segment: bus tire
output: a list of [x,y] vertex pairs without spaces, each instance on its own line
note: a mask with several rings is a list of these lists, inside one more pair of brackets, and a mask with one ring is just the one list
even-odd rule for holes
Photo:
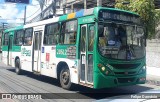
[[16,74],[20,75],[22,73],[20,65],[20,60],[18,58],[15,62],[15,70]]
[[69,69],[65,67],[65,68],[62,69],[60,73],[60,77],[59,81],[60,79],[60,83],[62,87],[63,88],[69,90],[70,89],[72,84],[71,81]]

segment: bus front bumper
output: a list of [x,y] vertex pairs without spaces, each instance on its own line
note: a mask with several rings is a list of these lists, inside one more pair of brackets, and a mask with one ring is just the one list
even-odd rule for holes
[[146,80],[146,73],[141,74],[137,75],[127,76],[120,77],[112,76],[106,76],[101,73],[96,73],[94,77],[94,87],[95,89],[104,88],[114,87],[121,86],[125,86],[139,84],[144,84]]

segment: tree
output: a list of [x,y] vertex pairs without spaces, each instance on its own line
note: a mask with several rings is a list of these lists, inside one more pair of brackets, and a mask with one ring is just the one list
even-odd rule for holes
[[126,10],[130,10],[130,6],[129,8],[130,5],[128,5],[130,2],[130,0],[116,0],[116,4],[115,7],[118,8]]
[[[155,29],[156,23],[155,23],[158,17],[155,15],[157,14],[155,10],[154,0],[116,0],[116,4],[115,7],[118,8],[126,10],[129,10],[135,12],[139,14],[143,22],[147,32],[148,38],[150,38],[154,36],[155,34]],[[123,2],[130,2],[129,4],[125,5],[124,6]]]
[[160,9],[156,9],[155,12],[156,16],[155,14],[155,20],[156,28],[155,33],[156,33],[155,37],[159,39],[160,37]]
[[155,19],[156,25],[157,27],[160,22],[160,9],[156,9],[155,12]]

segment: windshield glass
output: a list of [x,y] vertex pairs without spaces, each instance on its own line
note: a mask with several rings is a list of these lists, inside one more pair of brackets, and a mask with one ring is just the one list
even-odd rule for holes
[[132,25],[126,25],[111,23],[106,23],[104,24],[99,24],[99,30],[98,28],[99,35],[98,39],[99,45],[98,43],[99,49],[99,51],[101,55],[108,58],[117,59],[129,60],[133,59],[137,59],[141,58],[145,56],[145,45],[144,33],[143,28],[138,26]]

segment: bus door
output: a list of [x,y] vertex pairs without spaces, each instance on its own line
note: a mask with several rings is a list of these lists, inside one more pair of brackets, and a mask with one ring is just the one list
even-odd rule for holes
[[9,39],[8,50],[8,54],[7,63],[8,65],[12,65],[12,50],[13,40],[13,36],[11,35],[10,34]]
[[89,84],[93,84],[93,53],[94,37],[94,26],[93,24],[89,24],[87,25],[82,25],[81,28],[80,44],[80,82]]
[[34,35],[33,48],[33,56],[32,54],[33,62],[33,72],[37,72],[40,73],[40,69],[41,57],[41,45],[42,35],[42,31],[36,31],[35,33],[34,31]]

